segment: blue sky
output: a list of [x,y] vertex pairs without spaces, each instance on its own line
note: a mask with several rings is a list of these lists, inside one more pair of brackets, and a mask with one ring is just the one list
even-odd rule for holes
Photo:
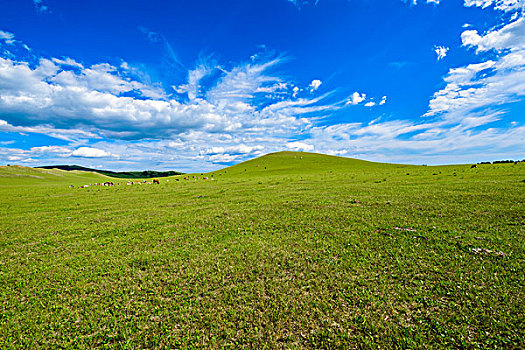
[[73,164],[117,170],[170,169],[185,171],[212,170],[271,152],[283,150],[302,150],[378,161],[418,164],[444,164],[525,158],[525,0],[383,0],[338,0],[118,1],[0,0],[0,165],[15,164],[28,165]]

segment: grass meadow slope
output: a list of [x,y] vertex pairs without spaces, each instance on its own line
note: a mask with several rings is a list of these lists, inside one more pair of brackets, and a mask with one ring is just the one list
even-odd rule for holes
[[160,185],[124,185],[112,187],[67,188],[109,179],[92,173],[10,167],[0,167],[0,348],[118,348],[309,348],[313,349],[392,348],[525,349],[525,240],[525,164],[465,165],[431,167],[385,164],[306,153],[283,152],[269,155],[208,174],[183,175],[161,180]]

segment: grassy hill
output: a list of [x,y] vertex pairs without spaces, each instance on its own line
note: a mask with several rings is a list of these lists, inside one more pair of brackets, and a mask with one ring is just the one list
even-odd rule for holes
[[395,165],[382,163],[376,163],[355,159],[313,153],[284,151],[270,154],[254,159],[223,169],[231,174],[261,175],[267,174],[271,175],[276,174],[308,174],[319,173],[342,172],[371,169],[372,168],[382,168],[380,169],[395,167]]
[[525,164],[459,165],[434,167],[385,164],[305,153],[281,152],[213,172],[214,181],[179,177],[163,179],[160,185],[68,188],[70,182],[104,178],[100,175],[10,167],[0,167],[0,348],[11,348],[357,348],[524,348],[525,248]]
[[0,166],[0,186],[13,187],[31,185],[40,187],[53,184],[61,186],[72,184],[75,185],[98,182],[102,182],[110,180],[112,179],[97,173],[76,170],[74,171],[68,171],[56,169],[47,169],[33,168],[13,165],[11,166]]

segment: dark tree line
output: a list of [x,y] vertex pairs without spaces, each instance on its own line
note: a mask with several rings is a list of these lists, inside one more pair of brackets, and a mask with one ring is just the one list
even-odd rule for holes
[[130,179],[137,178],[144,178],[165,177],[183,174],[181,172],[171,171],[154,171],[150,170],[142,171],[118,172],[111,171],[107,170],[103,170],[95,169],[74,165],[54,165],[52,166],[46,166],[38,167],[36,168],[51,169],[57,169],[69,171],[78,170],[83,171],[96,172],[108,176],[116,178],[126,178]]

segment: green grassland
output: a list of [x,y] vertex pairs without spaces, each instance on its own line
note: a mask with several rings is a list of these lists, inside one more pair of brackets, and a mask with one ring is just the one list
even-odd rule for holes
[[[107,181],[107,177],[91,173],[9,167],[0,167],[0,348],[116,348],[120,349],[151,348],[389,348],[525,349],[525,163],[496,165],[415,166],[376,163],[306,153],[280,152],[207,174],[191,174],[162,179],[160,185],[124,185],[112,187],[67,188],[72,185]],[[204,175],[215,180],[201,180]]]

